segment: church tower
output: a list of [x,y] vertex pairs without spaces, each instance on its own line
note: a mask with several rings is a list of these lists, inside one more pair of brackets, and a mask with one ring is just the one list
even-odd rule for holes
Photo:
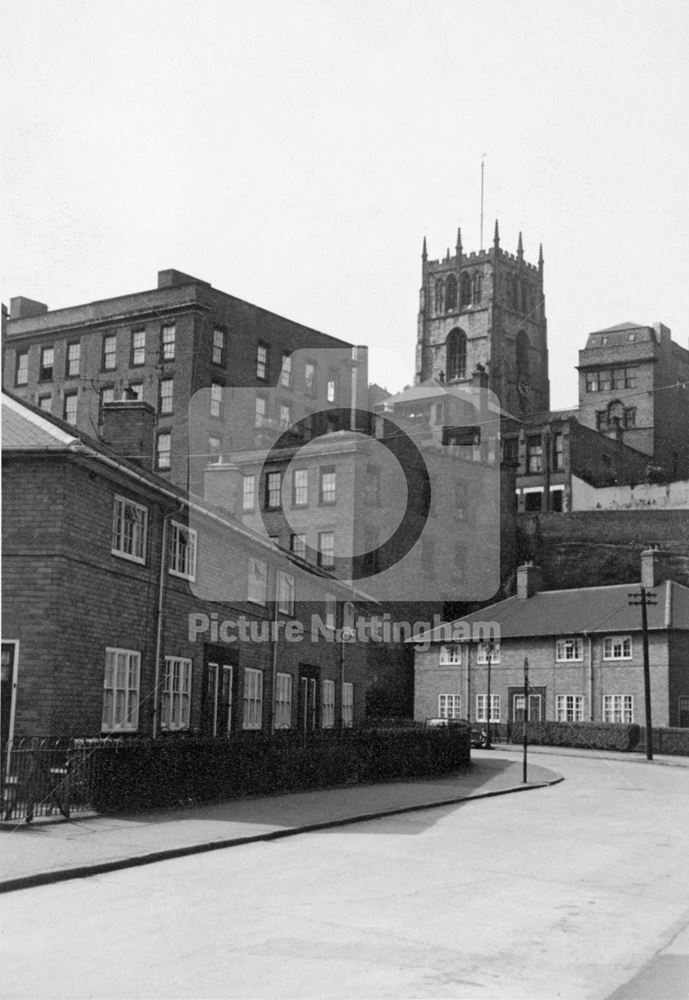
[[422,257],[422,269],[415,380],[417,384],[432,379],[454,384],[471,383],[473,373],[480,364],[488,375],[490,389],[496,394],[505,410],[520,417],[549,409],[547,330],[543,284],[543,255],[541,246],[537,265],[525,262],[521,232],[515,255],[501,250],[497,220],[491,249],[464,253],[459,229],[454,256],[448,250],[443,260],[429,260],[424,238]]

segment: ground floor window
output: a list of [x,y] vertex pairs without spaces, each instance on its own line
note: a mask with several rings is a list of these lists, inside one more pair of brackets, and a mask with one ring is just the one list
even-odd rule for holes
[[476,721],[481,722],[500,722],[500,695],[490,694],[490,721],[487,717],[488,699],[488,694],[476,694]]
[[140,670],[141,653],[137,651],[117,648],[106,648],[102,726],[103,732],[132,732],[138,729]]
[[461,718],[461,694],[446,693],[438,695],[438,717],[448,719]]
[[243,729],[260,729],[262,725],[263,681],[263,672],[252,668],[244,668],[243,708]]
[[678,712],[679,716],[678,723],[679,727],[685,728],[689,728],[689,696],[680,696],[678,702]]
[[292,721],[292,676],[285,673],[277,673],[276,680],[275,709],[275,729],[287,729],[291,727]]
[[603,698],[603,722],[629,723],[633,723],[633,696],[629,695],[605,695]]
[[323,680],[321,688],[322,701],[321,710],[321,724],[322,728],[333,728],[335,724],[335,682],[330,680]]
[[189,728],[190,724],[191,683],[192,663],[190,659],[178,657],[165,657],[164,666],[161,715],[161,730],[176,731]]
[[342,688],[342,722],[343,728],[352,728],[354,720],[354,685],[351,683],[343,683]]
[[556,721],[561,722],[579,722],[584,721],[584,698],[580,695],[558,695],[556,698]]

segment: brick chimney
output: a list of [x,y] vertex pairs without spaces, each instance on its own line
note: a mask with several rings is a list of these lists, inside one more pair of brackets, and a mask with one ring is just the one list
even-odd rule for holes
[[220,463],[209,464],[204,471],[204,499],[210,504],[222,509],[239,518],[242,516],[242,494],[243,476],[238,466],[231,463]]
[[104,404],[102,408],[102,417],[101,440],[121,456],[136,462],[150,471],[153,467],[155,419],[155,412],[152,406],[140,400],[122,400]]
[[671,558],[669,553],[656,547],[652,547],[641,552],[641,585],[650,590],[667,580],[678,579],[671,566]]
[[517,597],[520,599],[527,599],[533,596],[541,590],[542,586],[542,570],[531,561],[518,567],[517,572]]
[[10,319],[13,320],[36,317],[48,313],[48,307],[46,304],[21,296],[10,298]]

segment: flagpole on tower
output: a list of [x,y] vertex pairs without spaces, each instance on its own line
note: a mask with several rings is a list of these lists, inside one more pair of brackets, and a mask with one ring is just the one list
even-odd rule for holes
[[483,230],[484,208],[484,182],[485,162],[486,154],[482,154],[481,163],[481,195],[480,218],[480,250],[483,251]]

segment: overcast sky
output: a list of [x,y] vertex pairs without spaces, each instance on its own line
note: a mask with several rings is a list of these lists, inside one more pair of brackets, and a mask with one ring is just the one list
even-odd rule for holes
[[406,0],[280,0],[108,0],[3,0],[3,185],[6,209],[2,261],[1,298],[27,294],[56,308],[155,286],[157,270],[174,266],[209,281],[216,287],[318,329],[371,347],[371,377],[395,390],[413,379],[422,238],[426,234],[431,258],[442,255],[461,224],[465,250],[479,249],[480,157],[486,153],[486,240],[499,216],[503,248],[513,252],[522,229],[526,259],[536,262],[539,242],[544,245],[552,407],[573,406],[577,393],[574,366],[589,331],[627,320],[670,325],[674,339],[686,347],[689,334],[689,78],[689,5],[685,0],[601,1]]

